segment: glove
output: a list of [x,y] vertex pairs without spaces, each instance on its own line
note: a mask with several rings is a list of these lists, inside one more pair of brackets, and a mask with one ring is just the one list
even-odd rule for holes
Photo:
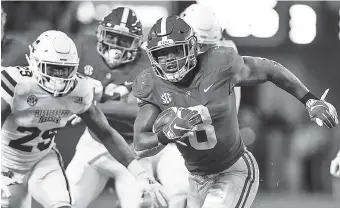
[[141,186],[143,195],[141,196],[144,197],[150,197],[153,205],[156,207],[167,207],[169,199],[169,198],[165,191],[164,190],[163,186],[158,183],[154,178],[154,177],[150,176],[145,169],[143,169],[141,165],[137,160],[133,160],[128,166],[128,168],[133,175],[134,175]]
[[187,108],[178,108],[176,115],[168,124],[164,126],[162,131],[159,132],[158,137],[160,143],[164,145],[176,142],[196,130],[197,123],[198,124],[203,122],[201,116],[197,110],[191,110]]
[[[337,112],[333,105],[323,100],[319,100],[309,99],[306,104],[306,108],[312,121],[316,123],[321,126],[323,124],[324,124],[329,128],[336,127],[334,126],[338,124],[338,119]],[[322,123],[318,123],[318,119],[320,119]]]
[[340,150],[338,154],[332,161],[330,167],[330,172],[333,176],[338,177],[340,178]]
[[73,126],[82,122],[82,119],[80,117],[75,114],[72,115],[68,118],[66,126]]

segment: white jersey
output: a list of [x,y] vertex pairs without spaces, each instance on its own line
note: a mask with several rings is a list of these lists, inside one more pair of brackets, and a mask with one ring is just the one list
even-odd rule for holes
[[76,79],[76,84],[73,90],[67,95],[60,97],[55,97],[44,90],[38,85],[32,75],[31,71],[26,68],[20,67],[9,67],[1,69],[1,84],[2,88],[1,97],[11,106],[11,113],[6,119],[3,124],[1,134],[2,150],[2,166],[13,169],[25,171],[28,170],[37,162],[48,153],[55,144],[54,141],[58,129],[65,126],[69,117],[74,114],[84,113],[91,105],[93,98],[93,88],[86,78],[80,75]]

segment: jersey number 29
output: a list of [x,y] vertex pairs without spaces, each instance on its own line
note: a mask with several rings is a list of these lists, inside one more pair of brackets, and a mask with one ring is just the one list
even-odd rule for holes
[[194,135],[189,136],[189,140],[190,144],[194,149],[199,150],[206,150],[211,149],[215,147],[217,143],[217,139],[214,127],[212,124],[212,121],[208,108],[202,105],[197,105],[199,106],[195,106],[188,108],[193,110],[197,110],[201,116],[203,121],[203,123],[197,125],[198,129],[194,133]]
[[[42,134],[40,129],[36,127],[25,127],[19,126],[16,131],[23,133],[28,132],[32,133],[30,134],[15,140],[11,140],[9,143],[9,146],[15,149],[20,150],[26,152],[32,152],[33,148],[33,146],[27,145],[23,145],[26,143],[33,140],[39,136],[41,133],[41,137],[44,141],[39,143],[38,142],[37,148],[41,151],[42,151],[48,148],[57,132],[58,128],[44,131]],[[46,140],[48,140],[47,142],[43,142]]]

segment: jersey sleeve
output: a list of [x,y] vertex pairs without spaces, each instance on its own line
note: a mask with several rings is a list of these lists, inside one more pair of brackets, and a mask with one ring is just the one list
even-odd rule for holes
[[132,89],[133,94],[137,99],[138,106],[140,107],[148,103],[152,104],[157,105],[157,103],[154,97],[154,86],[152,74],[153,73],[150,68],[143,71],[138,75],[134,81]]
[[207,62],[210,62],[210,65],[213,65],[215,70],[217,70],[218,76],[221,82],[222,82],[229,85],[229,93],[232,93],[233,87],[234,87],[236,83],[235,75],[240,71],[241,71],[244,66],[244,60],[232,47],[218,46],[208,50],[207,53],[208,53],[206,57],[208,58]]
[[[24,84],[22,81],[23,76],[32,76],[32,73],[27,69],[19,67],[1,67],[1,98],[5,100],[11,107],[12,109],[13,105],[13,102],[18,86]],[[24,85],[21,89],[26,87]]]
[[96,86],[94,82],[87,77],[82,75],[78,74],[78,83],[75,89],[74,88],[73,96],[77,97],[79,99],[75,99],[69,107],[72,113],[79,114],[86,112],[95,102],[94,97],[95,99],[96,93]]

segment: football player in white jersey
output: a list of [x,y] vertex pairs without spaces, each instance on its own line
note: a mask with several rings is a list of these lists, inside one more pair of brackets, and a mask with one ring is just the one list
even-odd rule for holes
[[135,175],[141,186],[152,198],[155,203],[166,203],[166,199],[161,197],[162,187],[153,180],[139,163],[135,154],[117,131],[110,127],[103,113],[93,102],[94,88],[90,80],[76,73],[79,62],[76,45],[65,33],[58,31],[46,31],[39,36],[30,47],[30,55],[27,59],[29,63],[29,67],[8,67],[1,70],[1,116],[2,168],[2,196],[1,207],[25,208],[31,206],[31,196],[45,208],[60,208],[71,207],[71,197],[67,180],[62,165],[62,160],[54,142],[55,136],[58,130],[66,125],[68,118],[76,113],[97,136],[115,158],[124,165]]
[[[187,179],[189,175],[189,173],[184,164],[184,159],[174,144],[168,144],[158,155],[152,156],[152,163],[154,167],[154,171],[161,184],[163,185],[170,197],[169,208],[185,207],[186,201],[186,197],[189,184]],[[200,51],[203,52],[212,46],[221,45],[231,47],[237,51],[236,45],[233,41],[224,39],[222,36],[222,29],[215,13],[211,9],[199,4],[192,4],[183,11],[180,15],[195,31],[197,36],[197,42],[199,43]],[[240,87],[235,87],[234,89],[236,97],[236,105],[238,110],[240,105],[241,93]]]

